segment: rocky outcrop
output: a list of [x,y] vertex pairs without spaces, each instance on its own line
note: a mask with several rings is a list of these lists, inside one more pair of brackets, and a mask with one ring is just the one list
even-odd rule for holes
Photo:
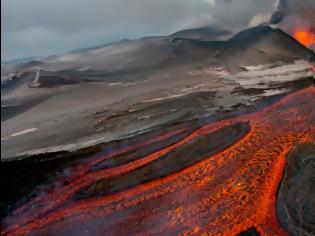
[[280,222],[289,233],[294,236],[308,236],[315,235],[315,143],[307,143],[296,146],[287,156],[286,164],[282,182],[281,182],[277,198],[277,212]]

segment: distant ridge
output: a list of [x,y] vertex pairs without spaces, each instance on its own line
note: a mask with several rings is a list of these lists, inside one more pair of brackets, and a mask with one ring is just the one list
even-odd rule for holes
[[50,73],[50,76],[65,77],[72,81],[71,74],[75,75],[76,78],[98,80],[103,80],[109,77],[116,76],[122,77],[134,75],[137,73],[147,73],[152,70],[157,70],[177,66],[181,66],[198,63],[206,66],[223,67],[229,70],[236,70],[245,65],[254,65],[267,64],[281,61],[286,62],[291,62],[302,59],[310,61],[314,61],[314,52],[302,45],[292,37],[279,29],[275,29],[267,25],[262,25],[244,30],[227,40],[221,41],[210,41],[204,39],[224,34],[227,32],[214,30],[206,27],[202,28],[185,30],[177,32],[167,37],[150,37],[133,40],[125,40],[102,46],[79,50],[67,53],[48,57],[38,61],[24,63],[12,66],[6,70],[5,74],[25,72],[40,67],[43,73],[46,71],[55,71],[55,74]]

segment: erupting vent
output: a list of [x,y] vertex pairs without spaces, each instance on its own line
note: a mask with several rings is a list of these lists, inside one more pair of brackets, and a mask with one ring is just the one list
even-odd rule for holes
[[311,48],[309,47],[315,46],[315,34],[311,31],[296,31],[294,34],[295,39],[305,46]]

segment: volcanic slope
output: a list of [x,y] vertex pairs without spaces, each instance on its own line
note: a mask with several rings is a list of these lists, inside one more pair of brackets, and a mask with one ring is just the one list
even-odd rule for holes
[[[205,41],[189,39],[195,37],[188,31],[181,31],[174,34],[169,37],[151,37],[134,40],[126,40],[103,47],[84,50],[48,57],[40,61],[21,64],[7,69],[12,72],[22,72],[30,69],[39,68],[42,70],[57,71],[61,74],[69,72],[68,70],[77,70],[81,73],[83,77],[91,78],[99,77],[106,78],[114,75],[118,73],[126,73],[131,74],[139,71],[159,69],[167,67],[180,66],[198,63],[200,64],[226,67],[230,69],[237,69],[241,66],[246,65],[257,65],[282,61],[290,62],[298,59],[315,60],[314,53],[300,44],[293,38],[279,29],[274,29],[266,25],[248,29],[243,31],[226,41]],[[76,78],[80,73],[75,73]]]
[[[264,25],[243,31],[226,41],[206,41],[175,37],[187,37],[192,35],[182,32],[168,37],[152,37],[135,40],[126,40],[104,46],[48,57],[41,60],[15,65],[2,66],[1,91],[2,128],[1,137],[2,154],[5,158],[13,157],[26,152],[64,146],[69,144],[73,148],[81,147],[80,140],[87,145],[95,144],[91,140],[106,140],[117,139],[162,125],[166,123],[178,122],[196,117],[212,115],[219,110],[230,110],[239,105],[248,105],[259,98],[282,93],[288,93],[293,85],[291,80],[299,82],[310,76],[314,53],[280,30]],[[273,67],[287,65],[291,68],[281,68],[283,77],[273,88],[269,83],[261,88],[262,81],[249,79],[252,83],[248,89],[255,89],[239,97],[234,91],[244,91],[242,84],[236,75],[250,66],[268,65],[271,69],[273,79],[277,80],[278,71]],[[175,100],[177,104],[183,104],[189,97],[193,98],[190,106],[176,106],[170,102]],[[297,64],[299,72],[293,75],[289,74],[294,72]]]
[[225,30],[221,30],[209,27],[199,27],[201,28],[196,28],[192,29],[182,30],[170,35],[169,37],[172,38],[178,38],[193,39],[207,41],[217,41],[221,39],[223,39],[230,36],[231,34],[231,32]]

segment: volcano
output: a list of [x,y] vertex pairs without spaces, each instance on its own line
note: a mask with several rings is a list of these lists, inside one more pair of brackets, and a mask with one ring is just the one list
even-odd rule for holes
[[[225,110],[238,105],[250,104],[253,96],[258,98],[263,96],[289,92],[293,84],[299,83],[312,76],[312,63],[314,59],[314,53],[285,33],[278,29],[274,29],[266,25],[262,25],[241,32],[225,41],[210,41],[191,39],[191,30],[179,32],[167,37],[154,37],[123,41],[102,47],[93,48],[50,57],[37,61],[3,67],[1,89],[3,95],[1,99],[3,128],[2,134],[3,144],[6,151],[2,153],[6,158],[16,156],[32,150],[56,149],[52,147],[67,144],[73,147],[71,140],[85,138],[84,143],[99,139],[99,134],[95,136],[96,130],[101,129],[108,118],[116,121],[108,125],[115,139],[122,135],[152,128],[161,123],[166,123],[176,120],[205,116],[212,109],[214,114],[220,105]],[[203,102],[207,108],[205,113],[202,109],[197,111],[189,107],[182,107],[180,99],[190,99],[189,103],[196,105],[197,97],[208,92],[216,104]],[[122,133],[116,130],[122,121],[117,120],[120,114],[126,114],[138,124],[131,131],[128,126]],[[10,137],[11,135],[33,127],[34,123],[43,127],[42,132],[29,134],[34,137],[30,139],[19,136]],[[153,116],[156,122],[152,126],[147,119],[138,120],[137,115],[145,117],[152,116],[151,112],[158,114]],[[208,29],[197,29],[193,32],[207,34],[222,34]],[[253,91],[242,95],[246,98],[233,98],[238,91]],[[69,126],[72,122],[70,113],[81,121]],[[180,105],[178,109],[174,108],[165,98]],[[56,130],[56,126],[68,133],[66,136]],[[170,117],[159,119],[166,112]],[[223,93],[226,99],[220,98]],[[40,140],[47,140],[43,144]],[[226,83],[225,89],[221,88]],[[167,107],[167,113],[163,107]]]
[[[256,27],[245,30],[225,41],[208,41],[209,35],[214,35],[211,40],[228,33],[224,31],[219,31],[202,28],[180,31],[169,36],[165,37],[149,37],[136,40],[126,40],[103,47],[98,47],[50,57],[44,59],[40,61],[34,61],[3,69],[1,74],[18,73],[22,73],[34,69],[39,68],[43,71],[54,71],[61,75],[72,70],[77,73],[76,76],[81,75],[80,77],[101,79],[105,80],[113,76],[124,73],[133,74],[137,72],[142,72],[146,70],[156,70],[171,67],[197,63],[213,66],[219,66],[236,69],[243,65],[257,65],[281,61],[292,62],[299,59],[314,60],[314,54],[294,39],[279,29],[274,29],[266,25]],[[242,60],[239,62],[233,55],[241,56]],[[225,63],[228,58],[234,66],[231,68],[230,63]],[[194,36],[195,32],[198,36]]]
[[[208,28],[183,30],[167,36],[148,37],[134,40],[125,40],[111,44],[48,57],[40,60],[13,65],[2,65],[1,104],[2,188],[7,190],[1,204],[2,220],[2,235],[89,235],[172,234],[247,235],[286,235],[293,232],[297,226],[301,232],[306,226],[295,220],[294,200],[286,198],[288,191],[286,179],[294,179],[291,172],[285,171],[286,180],[281,183],[284,169],[294,165],[286,162],[286,157],[297,147],[306,143],[315,143],[314,70],[315,54],[300,41],[280,30],[266,25],[260,25],[228,37],[229,32]],[[284,207],[290,209],[290,217],[283,213]],[[307,180],[311,171],[302,168]],[[280,184],[281,194],[276,196]],[[305,205],[312,206],[306,198]],[[302,189],[309,189],[307,182]]]

